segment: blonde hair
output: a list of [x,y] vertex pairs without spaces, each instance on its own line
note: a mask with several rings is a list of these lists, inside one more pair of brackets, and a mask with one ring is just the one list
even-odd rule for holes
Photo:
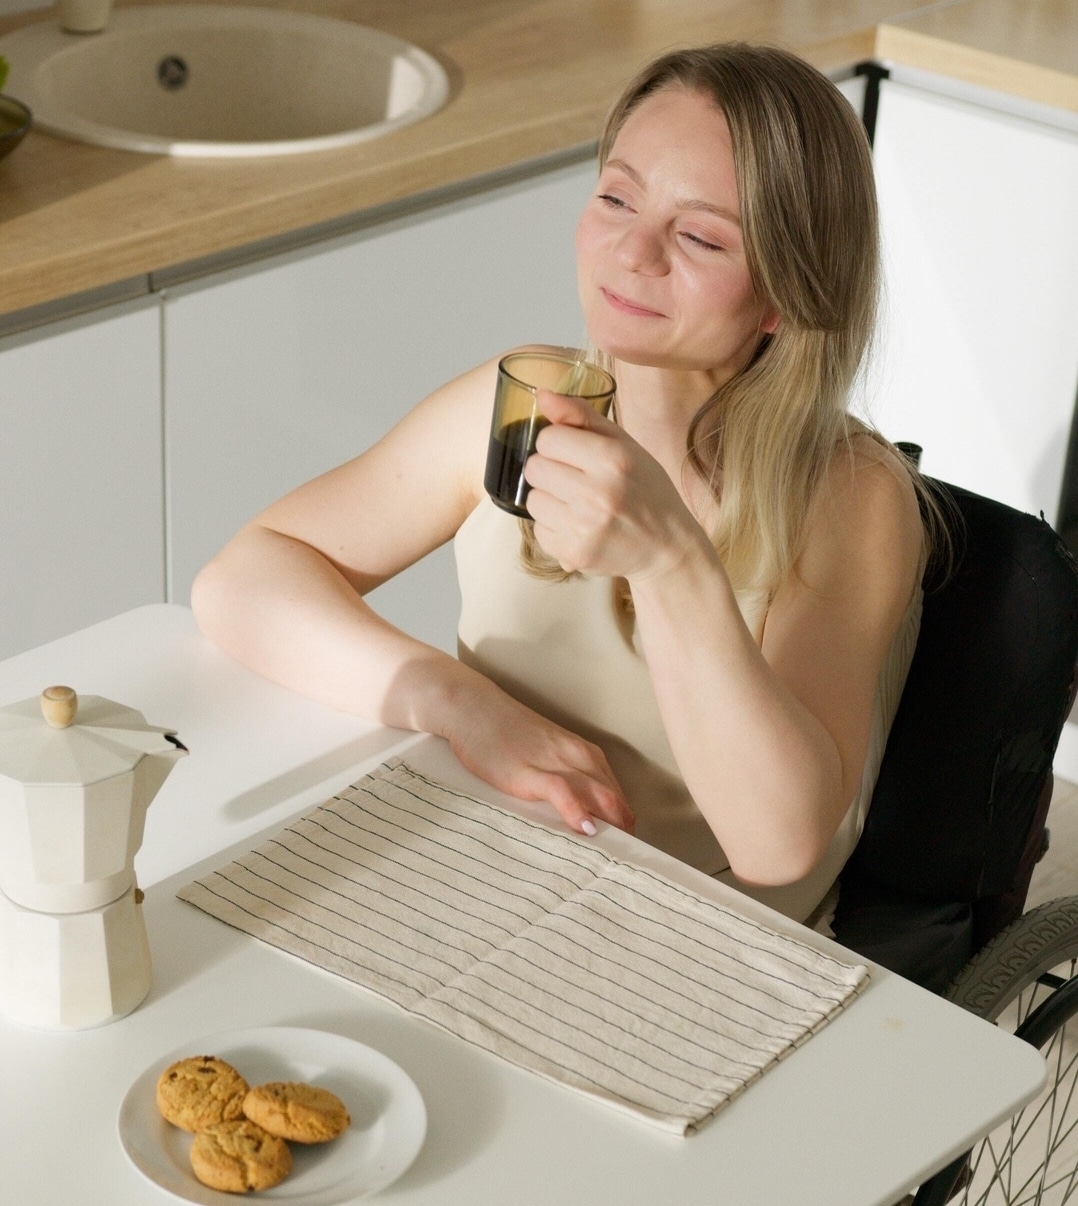
[[[847,101],[824,75],[796,56],[778,49],[730,43],[666,54],[641,70],[612,108],[599,143],[599,163],[604,164],[626,119],[650,94],[675,87],[705,94],[724,114],[730,131],[745,252],[755,293],[779,312],[776,333],[763,337],[752,361],[704,402],[689,427],[687,461],[709,485],[719,504],[712,539],[736,587],[773,591],[793,567],[802,545],[805,515],[835,451],[866,427],[847,411],[849,395],[874,329],[879,277],[877,206],[870,149],[863,126]],[[523,555],[528,568],[546,578],[555,576],[525,523]]]

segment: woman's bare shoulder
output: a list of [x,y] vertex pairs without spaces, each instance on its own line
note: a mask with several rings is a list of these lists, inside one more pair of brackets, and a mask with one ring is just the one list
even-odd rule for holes
[[517,352],[547,352],[564,353],[572,350],[546,344],[529,344],[509,349],[467,370],[430,393],[384,437],[382,449],[375,445],[378,454],[398,457],[403,442],[421,440],[425,447],[432,443],[438,448],[441,463],[454,463],[478,502],[481,485],[499,365],[504,357]]
[[869,506],[871,512],[876,505],[894,513],[894,518],[900,521],[914,521],[914,527],[920,530],[920,516],[913,471],[905,456],[891,444],[869,431],[856,431],[837,447],[827,468],[820,496],[823,506],[848,506],[851,502]]
[[414,415],[421,419],[450,410],[462,415],[466,412],[473,412],[479,415],[485,423],[489,423],[500,362],[507,356],[523,352],[549,353],[579,355],[579,350],[546,344],[528,344],[511,348],[471,368],[437,388],[424,398],[404,421]]
[[835,587],[846,577],[875,582],[885,594],[894,591],[906,598],[919,580],[925,554],[925,534],[913,474],[903,455],[885,441],[866,431],[855,433],[837,448],[825,473],[810,512],[805,549],[799,565],[810,580],[817,577]]
[[386,442],[395,456],[400,439],[414,439],[419,432],[425,438],[437,441],[443,459],[453,458],[473,487],[478,502],[499,365],[503,357],[520,352],[553,353],[579,355],[577,350],[546,344],[528,344],[509,349],[463,373],[432,392],[386,436]]
[[495,386],[501,354],[469,369],[433,390],[386,432],[375,444],[269,506],[254,523],[300,540],[330,555],[351,580],[365,587],[383,580],[450,539],[481,498]]

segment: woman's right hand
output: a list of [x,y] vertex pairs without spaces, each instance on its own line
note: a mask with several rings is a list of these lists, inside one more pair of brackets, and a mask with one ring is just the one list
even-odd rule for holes
[[490,689],[455,710],[454,720],[445,735],[455,755],[467,769],[492,786],[518,799],[549,802],[573,830],[593,836],[596,818],[632,833],[635,818],[601,748],[551,722],[490,684]]

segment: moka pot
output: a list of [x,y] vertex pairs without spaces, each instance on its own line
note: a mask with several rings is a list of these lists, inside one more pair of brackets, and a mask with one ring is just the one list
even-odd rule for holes
[[173,731],[148,725],[140,712],[95,695],[79,699],[71,688],[53,686],[39,696],[0,709],[0,1010],[13,1021],[44,1028],[76,1029],[112,1021],[137,1007],[150,986],[150,955],[133,863],[142,842],[146,810],[178,759],[187,753]]

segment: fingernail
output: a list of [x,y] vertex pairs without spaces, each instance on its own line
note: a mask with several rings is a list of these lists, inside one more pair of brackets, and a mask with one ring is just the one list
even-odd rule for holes
[[585,818],[581,823],[581,828],[584,833],[589,836],[595,836],[597,832],[597,828],[593,821],[587,818]]

